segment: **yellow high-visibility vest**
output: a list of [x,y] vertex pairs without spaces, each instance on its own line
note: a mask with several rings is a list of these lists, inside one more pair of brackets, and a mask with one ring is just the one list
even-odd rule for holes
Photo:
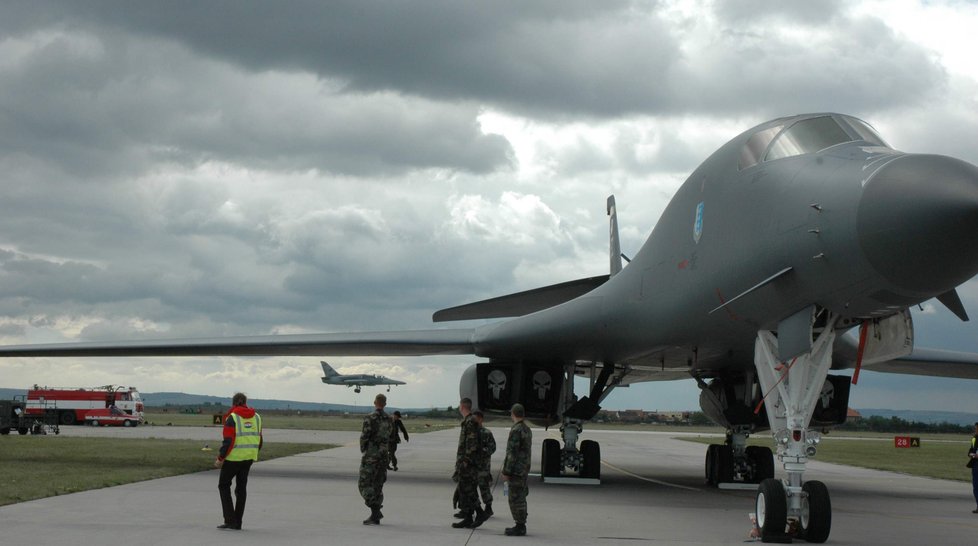
[[256,413],[252,418],[243,418],[234,412],[231,415],[235,425],[235,440],[231,451],[227,456],[225,460],[232,461],[258,460],[259,448],[261,440],[262,425],[260,416]]

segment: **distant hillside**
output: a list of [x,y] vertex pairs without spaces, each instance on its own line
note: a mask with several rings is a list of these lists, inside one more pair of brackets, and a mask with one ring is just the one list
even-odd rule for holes
[[870,409],[857,409],[863,417],[879,416],[885,418],[896,417],[908,421],[933,424],[937,424],[946,422],[958,425],[963,425],[968,426],[978,422],[978,414],[963,412],[930,411],[924,410],[902,410],[880,409],[870,408]]
[[[201,405],[213,405],[230,406],[232,398],[206,395],[199,395],[174,392],[158,392],[156,393],[141,393],[144,404],[151,407]],[[268,399],[249,399],[248,405],[257,409],[320,411],[365,412],[365,406],[357,406],[341,404],[321,403]]]
[[[172,392],[158,392],[156,393],[140,393],[144,404],[149,407],[180,406],[196,406],[211,405],[230,406],[231,397],[223,397]],[[257,409],[274,410],[327,411],[338,412],[364,413],[369,407],[339,404],[304,402],[268,399],[249,399],[249,405]],[[20,389],[0,388],[0,399],[10,399],[26,395],[27,389]],[[428,411],[428,409],[397,408],[391,405],[390,410],[397,409],[414,413]]]

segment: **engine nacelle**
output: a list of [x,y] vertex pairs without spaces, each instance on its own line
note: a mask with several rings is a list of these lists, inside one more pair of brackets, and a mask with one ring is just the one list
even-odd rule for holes
[[564,384],[563,369],[528,363],[492,362],[472,365],[463,372],[460,382],[460,398],[469,397],[473,402],[473,407],[487,413],[508,415],[514,403],[520,403],[525,407],[527,420],[546,426],[560,421],[560,405]]
[[[765,405],[761,404],[759,413],[754,414],[754,408],[758,406],[760,400],[756,382],[748,389],[744,381],[716,378],[700,394],[701,409],[709,419],[719,425],[729,429],[738,426],[750,425],[753,432],[769,429]],[[816,405],[809,426],[818,428],[843,424],[846,420],[850,390],[850,378],[845,376],[828,375],[823,385],[819,401]]]

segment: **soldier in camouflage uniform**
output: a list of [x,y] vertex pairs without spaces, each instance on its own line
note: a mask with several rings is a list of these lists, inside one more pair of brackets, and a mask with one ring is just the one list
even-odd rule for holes
[[493,516],[492,504],[493,498],[491,493],[493,478],[491,468],[491,456],[496,452],[496,444],[492,432],[484,426],[484,414],[480,411],[473,412],[479,427],[480,437],[482,447],[480,457],[478,476],[478,487],[487,517]]
[[509,504],[516,526],[504,529],[507,536],[524,536],[526,532],[527,507],[526,498],[528,493],[527,478],[530,466],[532,443],[532,433],[528,426],[524,423],[525,411],[524,407],[517,403],[511,408],[511,417],[514,423],[510,431],[507,443],[506,454],[501,475],[503,480],[509,482]]
[[384,412],[386,404],[386,395],[378,394],[374,401],[375,411],[364,418],[360,440],[360,448],[362,455],[358,486],[365,503],[371,510],[371,516],[363,521],[363,525],[378,525],[383,515],[380,511],[383,503],[383,488],[387,475],[388,458],[392,427],[392,421],[389,415]]
[[459,438],[455,471],[453,478],[458,483],[459,507],[464,516],[462,520],[451,525],[455,528],[478,528],[488,517],[480,506],[478,492],[478,476],[481,447],[481,442],[478,424],[471,413],[472,401],[468,397],[460,400],[460,412],[463,417]]

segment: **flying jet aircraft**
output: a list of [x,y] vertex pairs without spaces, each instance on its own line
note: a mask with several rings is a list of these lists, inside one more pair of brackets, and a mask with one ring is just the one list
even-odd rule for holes
[[[485,359],[463,372],[459,390],[484,411],[506,412],[513,402],[522,402],[535,422],[559,424],[564,446],[554,439],[543,440],[542,474],[546,477],[575,472],[594,479],[600,476],[600,448],[594,440],[577,441],[583,425],[615,388],[643,381],[693,379],[700,388],[700,405],[709,417],[727,429],[727,440],[706,449],[705,466],[708,483],[735,481],[757,483],[756,509],[764,541],[787,541],[786,528],[810,542],[825,542],[831,531],[831,502],[823,482],[803,480],[807,460],[817,452],[820,428],[844,422],[851,378],[828,372],[853,368],[852,383],[863,368],[886,372],[978,379],[978,355],[916,348],[910,308],[934,297],[963,321],[968,317],[955,288],[978,273],[978,166],[945,156],[894,151],[867,123],[847,115],[823,113],[777,118],[738,135],[707,158],[679,188],[635,258],[623,266],[613,197],[606,203],[610,221],[610,273],[437,311],[433,320],[505,319],[465,328],[383,332],[9,346],[0,348],[3,357],[241,355],[421,356],[470,354]],[[786,479],[775,480],[772,450],[745,445],[748,435],[770,429]],[[574,392],[574,375],[590,377],[590,391],[579,399]]]
[[325,375],[322,379],[323,383],[330,385],[343,385],[349,387],[354,387],[354,392],[361,393],[361,386],[368,386],[387,385],[389,393],[391,385],[403,385],[407,383],[391,379],[384,376],[380,376],[371,374],[360,374],[344,375],[337,373],[326,361],[320,361]]

